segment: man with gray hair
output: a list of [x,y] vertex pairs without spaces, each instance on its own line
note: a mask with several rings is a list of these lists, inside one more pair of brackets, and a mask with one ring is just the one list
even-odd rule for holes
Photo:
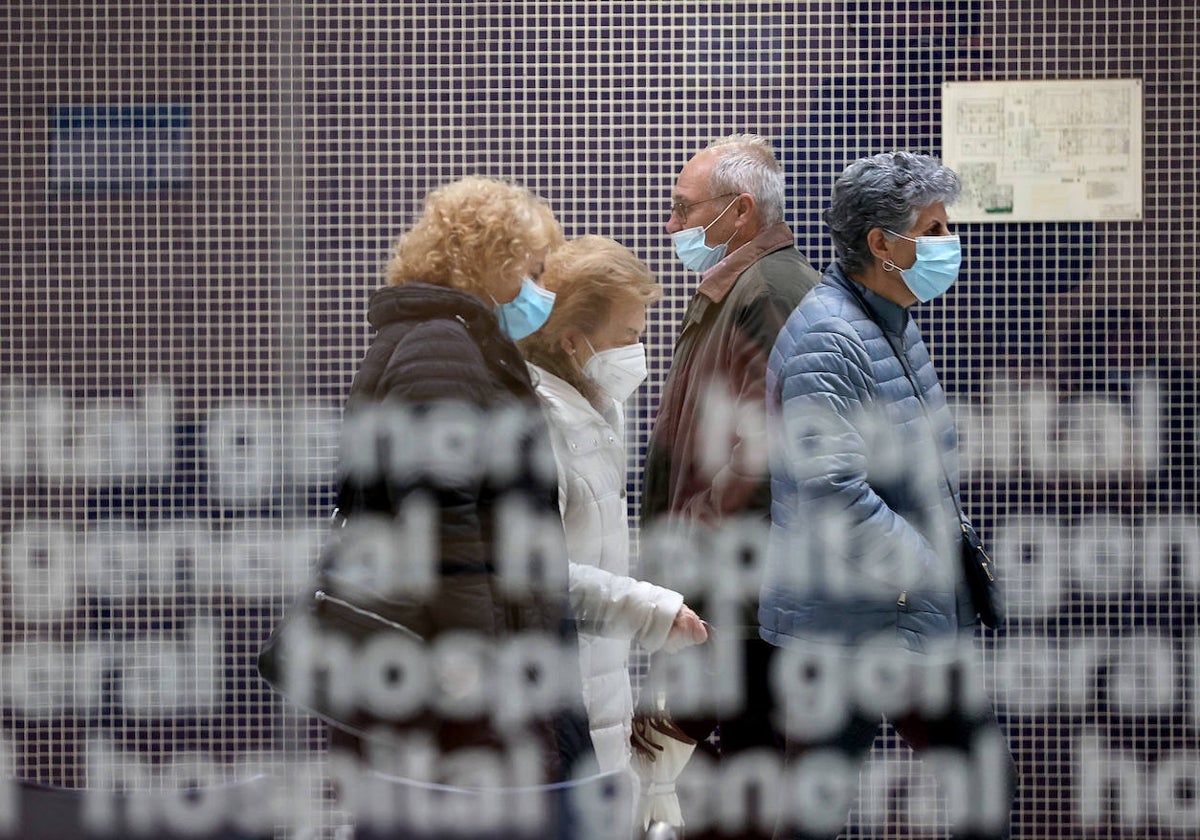
[[[782,170],[766,137],[739,133],[716,140],[693,156],[678,174],[666,227],[683,267],[700,274],[700,282],[683,318],[648,449],[641,524],[648,530],[669,520],[694,534],[750,521],[766,526],[770,499],[766,454],[764,399],[767,358],[780,328],[808,290],[819,282],[819,274],[796,248],[793,233],[783,219],[785,185]],[[717,743],[723,756],[748,747],[774,743],[766,688],[767,646],[757,636],[755,593],[742,603],[733,624],[714,628],[724,639],[743,638],[743,674],[717,674],[721,681],[742,681],[744,701],[739,712],[720,716]],[[704,741],[713,721],[693,722],[690,733]],[[701,538],[696,544],[712,545],[714,541]],[[699,610],[712,621],[716,614]]]

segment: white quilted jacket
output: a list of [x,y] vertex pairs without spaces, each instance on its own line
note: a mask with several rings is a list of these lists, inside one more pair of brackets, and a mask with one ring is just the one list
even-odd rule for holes
[[629,522],[626,495],[627,458],[624,446],[624,422],[621,404],[614,402],[607,420],[570,384],[532,364],[530,373],[549,422],[559,476],[559,497],[570,561],[569,582],[571,605],[580,627],[581,670],[590,731],[601,771],[629,768],[633,702],[628,660],[631,639],[652,652],[662,646],[684,599],[679,593],[628,577],[630,562]]

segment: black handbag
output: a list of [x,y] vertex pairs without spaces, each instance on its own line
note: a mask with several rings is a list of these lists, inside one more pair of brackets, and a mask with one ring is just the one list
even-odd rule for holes
[[[428,621],[421,604],[404,604],[385,600],[360,588],[342,583],[333,571],[333,562],[344,538],[345,519],[335,512],[318,567],[286,610],[260,649],[256,661],[258,674],[273,688],[307,711],[352,734],[361,734],[373,721],[357,712],[347,715],[332,708],[329,703],[329,687],[323,678],[317,679],[303,699],[293,696],[294,685],[289,685],[289,666],[294,665],[298,644],[310,644],[314,637],[337,638],[356,645],[385,633],[414,642],[424,642]],[[297,633],[298,625],[304,625],[304,632]]]
[[390,632],[417,641],[423,641],[423,637],[412,629],[383,615],[382,611],[370,609],[355,603],[341,594],[322,573],[312,579],[273,630],[258,654],[257,665],[260,674],[272,687],[282,691],[283,674],[287,655],[285,638],[290,626],[304,613],[318,630],[331,633],[335,632],[358,641],[376,632]]
[[996,579],[994,565],[975,529],[970,523],[962,521],[962,538],[960,554],[963,574],[969,592],[972,605],[984,625],[994,629],[1004,622],[1004,606],[1003,595]]

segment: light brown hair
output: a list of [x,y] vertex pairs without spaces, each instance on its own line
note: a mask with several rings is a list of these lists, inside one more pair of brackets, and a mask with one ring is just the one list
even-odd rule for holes
[[546,260],[541,280],[543,286],[557,295],[548,321],[537,332],[518,343],[521,351],[529,361],[569,383],[592,401],[597,395],[597,389],[581,372],[563,346],[563,337],[572,327],[587,336],[594,336],[606,322],[615,302],[635,302],[648,306],[661,298],[662,290],[648,266],[626,247],[611,239],[594,235],[586,235],[569,241],[549,254]]

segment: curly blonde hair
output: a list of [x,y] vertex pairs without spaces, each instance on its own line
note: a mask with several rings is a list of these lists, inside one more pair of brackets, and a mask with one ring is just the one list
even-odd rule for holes
[[433,190],[426,196],[423,213],[412,228],[398,237],[384,271],[386,283],[398,286],[416,281],[468,291],[484,301],[491,301],[491,290],[519,281],[531,258],[564,243],[563,231],[547,204],[527,188],[484,176],[469,176]]
[[663,291],[650,269],[630,249],[611,239],[594,235],[585,235],[569,241],[549,254],[545,262],[540,284],[557,295],[548,321],[535,333],[517,344],[527,360],[567,382],[594,403],[599,390],[580,370],[563,348],[562,340],[566,331],[572,328],[592,337],[605,325],[615,303],[634,302],[647,306],[661,299]]

